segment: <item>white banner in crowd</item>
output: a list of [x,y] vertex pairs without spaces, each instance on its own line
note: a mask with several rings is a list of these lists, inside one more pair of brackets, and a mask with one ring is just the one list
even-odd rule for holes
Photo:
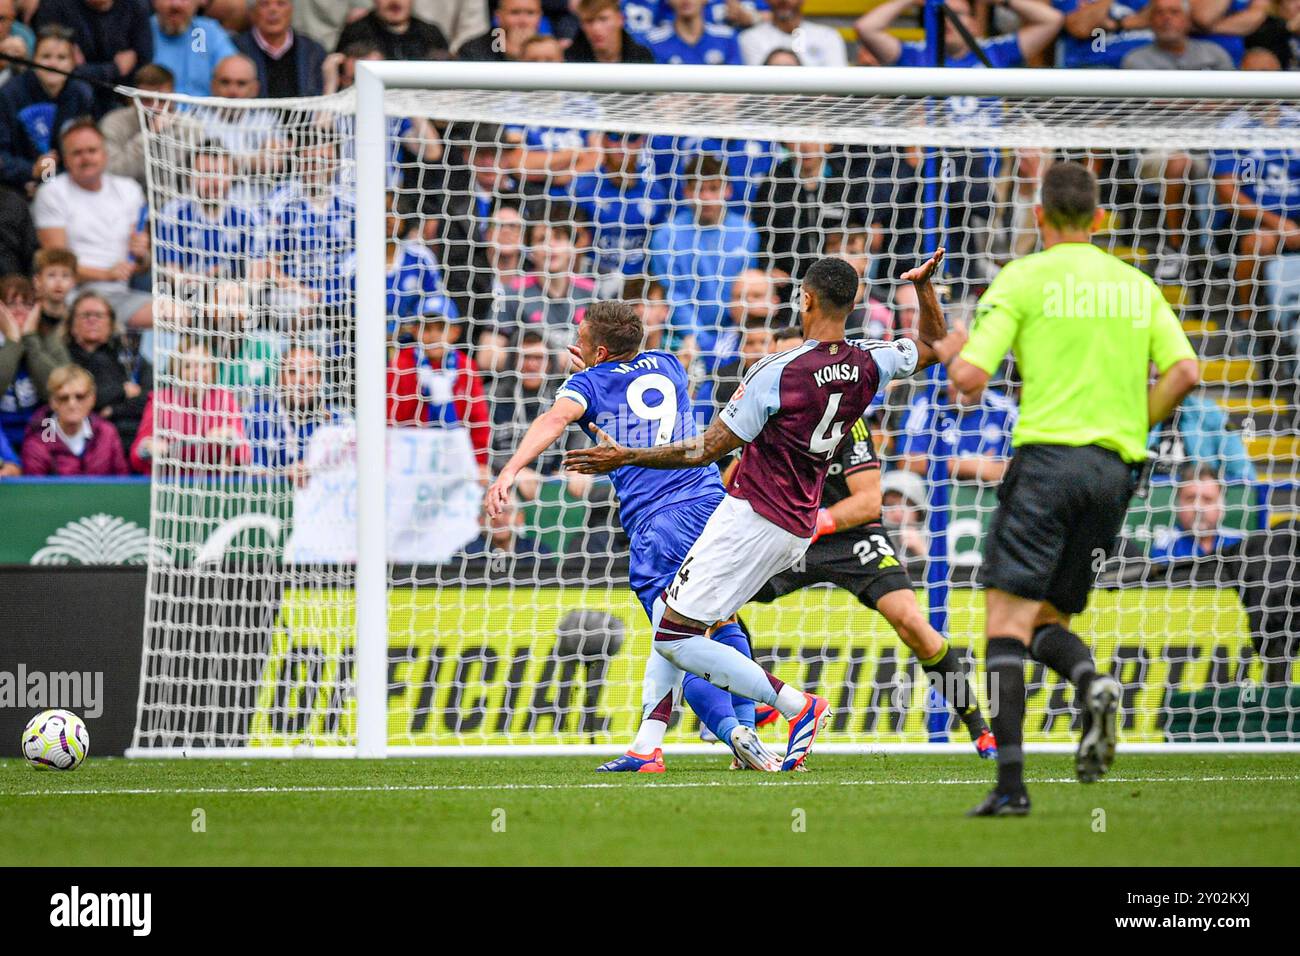
[[[388,471],[387,532],[388,560],[394,563],[443,563],[479,535],[483,491],[477,480],[477,466],[466,428],[412,428],[387,428]],[[356,519],[357,469],[354,425],[321,426],[313,433],[304,458],[311,474],[307,483],[295,491],[292,533],[284,549],[287,563],[343,563],[356,561]]]

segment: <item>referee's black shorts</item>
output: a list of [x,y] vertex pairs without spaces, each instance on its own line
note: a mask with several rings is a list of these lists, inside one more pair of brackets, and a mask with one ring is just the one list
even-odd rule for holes
[[986,538],[981,580],[986,585],[1026,599],[1047,601],[1064,614],[1083,612],[1099,566],[1098,558],[1109,554],[1122,523],[1136,485],[1137,471],[1112,451],[1096,446],[1069,446],[1038,444],[1019,447],[997,492],[998,504]]

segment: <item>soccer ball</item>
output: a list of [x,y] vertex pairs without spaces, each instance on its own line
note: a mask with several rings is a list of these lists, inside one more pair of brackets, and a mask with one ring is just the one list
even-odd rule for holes
[[37,769],[74,770],[83,762],[89,750],[89,736],[84,722],[75,714],[68,710],[56,709],[40,712],[29,721],[22,734],[22,754],[31,766]]

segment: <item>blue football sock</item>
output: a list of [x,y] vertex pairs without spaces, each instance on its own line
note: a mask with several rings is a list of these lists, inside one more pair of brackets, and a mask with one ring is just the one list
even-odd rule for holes
[[[747,635],[738,624],[733,622],[724,625],[716,630],[712,636],[715,641],[732,647],[752,659],[752,652]],[[732,694],[731,698],[735,716],[741,725],[751,728],[755,728],[755,702],[749,698]]]
[[732,694],[693,674],[688,673],[683,682],[683,698],[696,714],[704,725],[725,745],[729,746],[731,733],[739,723],[732,705]]

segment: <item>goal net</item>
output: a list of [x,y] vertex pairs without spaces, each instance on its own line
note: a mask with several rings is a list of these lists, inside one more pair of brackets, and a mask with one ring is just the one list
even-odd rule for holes
[[[1151,75],[1133,74],[1129,96],[1035,96],[1031,70],[1020,96],[935,88],[872,94],[872,70],[843,94],[801,92],[793,71],[679,70],[669,91],[534,90],[522,72],[514,89],[447,89],[447,65],[424,64],[431,81],[384,91],[382,147],[364,148],[374,98],[232,101],[138,98],[148,154],[156,317],[151,559],[138,722],[132,754],[376,752],[361,739],[368,719],[389,752],[624,748],[638,725],[650,627],[628,586],[629,548],[610,483],[564,473],[563,449],[589,441],[574,429],[521,475],[510,510],[497,520],[483,517],[483,491],[564,379],[583,312],[598,298],[626,298],[642,315],[649,347],[674,352],[689,370],[697,419],[707,424],[760,356],[791,344],[796,281],[818,256],[844,255],[864,277],[849,335],[888,339],[916,332],[915,296],[896,277],[938,243],[949,251],[942,286],[948,320],[970,322],[982,291],[1005,264],[1041,248],[1033,212],[1043,172],[1055,161],[1081,160],[1099,175],[1104,216],[1094,242],[1154,278],[1203,360],[1203,383],[1151,440],[1154,466],[1147,496],[1135,499],[1113,553],[1093,556],[1099,586],[1075,627],[1124,686],[1122,736],[1129,745],[1300,743],[1292,662],[1299,628],[1295,323],[1300,312],[1300,114],[1279,99],[1137,95]],[[981,547],[1009,455],[1019,378],[1009,359],[979,403],[966,405],[932,372],[890,387],[868,423],[882,465],[883,521],[932,621],[979,670]],[[781,677],[828,695],[836,712],[826,746],[966,744],[964,733],[889,624],[846,590],[820,585],[741,611],[758,660]],[[1068,744],[1079,720],[1067,684],[1032,664],[1025,738],[1031,745]],[[1063,276],[1044,304],[1073,321],[1147,301],[1136,273],[1132,288],[1096,289]],[[699,720],[678,710],[667,742],[700,745]],[[366,606],[365,568],[379,555],[383,595]]]

